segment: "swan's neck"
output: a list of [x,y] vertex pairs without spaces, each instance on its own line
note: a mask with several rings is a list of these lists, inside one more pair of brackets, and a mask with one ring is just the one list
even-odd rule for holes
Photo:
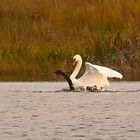
[[72,80],[76,79],[76,77],[78,74],[82,64],[82,59],[80,59],[77,63],[75,68],[73,72],[70,77],[71,81]]

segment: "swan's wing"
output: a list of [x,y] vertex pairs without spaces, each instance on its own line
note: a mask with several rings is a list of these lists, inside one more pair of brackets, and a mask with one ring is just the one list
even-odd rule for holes
[[107,85],[108,87],[109,83],[107,79],[107,76],[104,74],[100,72],[98,68],[94,67],[95,66],[91,64],[86,62],[85,65],[86,69],[84,75],[77,81],[80,83],[82,84],[80,85],[87,86],[92,86],[96,85],[98,89],[99,88],[102,87],[106,85]]
[[90,63],[86,62],[85,64],[86,66],[86,70],[87,72],[91,69],[95,71],[96,68],[96,72],[97,70],[100,74],[101,73],[106,76],[111,78],[114,77],[122,79],[123,76],[121,76],[123,75],[118,72],[109,68],[102,66],[94,65]]
[[86,62],[85,65],[86,69],[85,70],[85,74],[83,75],[92,74],[99,73],[100,71],[90,63]]

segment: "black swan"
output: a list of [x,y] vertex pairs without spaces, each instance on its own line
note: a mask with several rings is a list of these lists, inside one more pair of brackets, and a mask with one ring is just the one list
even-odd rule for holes
[[59,70],[55,71],[55,73],[57,76],[61,76],[59,75],[63,76],[68,83],[70,88],[70,91],[74,91],[74,87],[72,82],[68,75],[67,75],[62,71]]

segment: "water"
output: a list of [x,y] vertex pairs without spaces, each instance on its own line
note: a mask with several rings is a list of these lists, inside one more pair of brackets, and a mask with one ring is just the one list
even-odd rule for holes
[[94,93],[88,92],[65,92],[60,90],[67,87],[67,83],[63,82],[1,82],[0,85],[0,140],[133,140],[140,140],[140,82],[113,82],[107,91]]

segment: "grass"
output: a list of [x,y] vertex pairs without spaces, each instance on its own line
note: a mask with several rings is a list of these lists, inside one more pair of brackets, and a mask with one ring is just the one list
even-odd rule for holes
[[140,25],[139,27],[140,19],[140,0],[73,0],[38,0],[34,1],[30,0],[15,0],[14,2],[10,0],[0,0],[0,70],[1,80],[3,80],[5,76],[13,77],[4,79],[12,80],[16,77],[24,76],[25,77],[34,77],[33,80],[55,80],[52,74],[55,70],[60,69],[70,74],[73,69],[70,62],[74,54],[79,54],[82,56],[84,61],[88,60],[89,62],[107,66],[119,71],[123,74],[125,80],[140,80]]

